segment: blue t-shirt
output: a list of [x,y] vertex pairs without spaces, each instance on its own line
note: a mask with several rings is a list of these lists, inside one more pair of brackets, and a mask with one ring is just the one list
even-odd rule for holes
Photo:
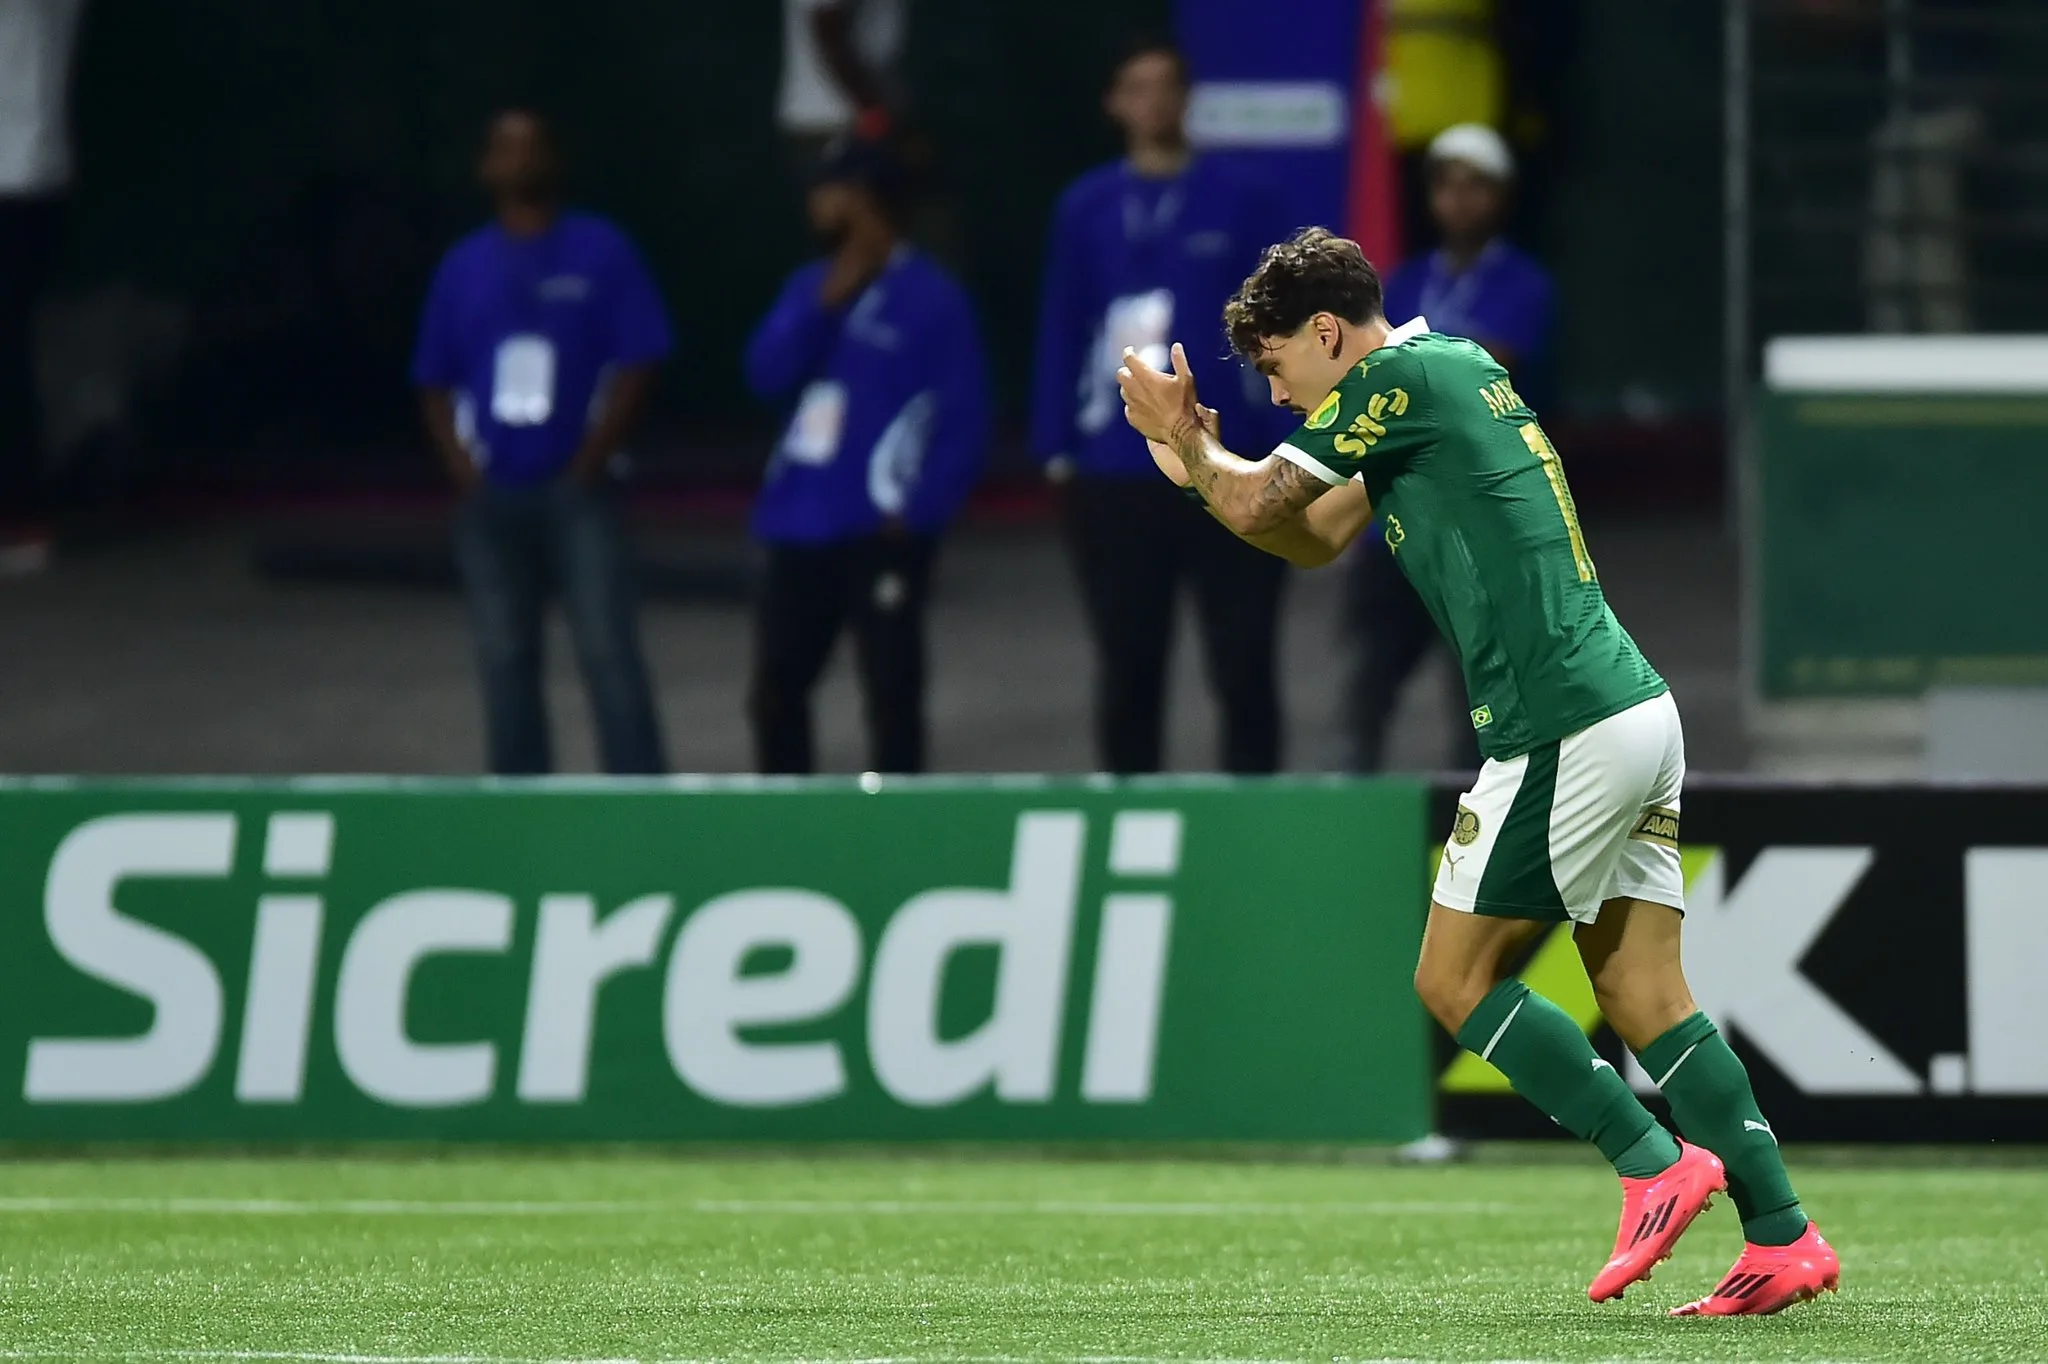
[[1041,460],[1066,456],[1084,476],[1148,479],[1158,476],[1143,439],[1126,424],[1115,378],[1124,346],[1135,346],[1156,368],[1167,369],[1169,343],[1182,342],[1203,402],[1219,412],[1225,442],[1247,456],[1262,455],[1297,425],[1292,416],[1271,406],[1266,382],[1232,354],[1222,318],[1225,303],[1259,261],[1262,251],[1296,229],[1267,185],[1233,161],[1198,155],[1178,177],[1148,180],[1123,161],[1088,172],[1064,193],[1055,212],[1043,287],[1028,439],[1031,453]]
[[1532,403],[1541,404],[1547,395],[1553,317],[1551,280],[1542,266],[1503,239],[1495,238],[1463,272],[1455,272],[1441,249],[1398,266],[1385,283],[1385,316],[1396,327],[1418,316],[1427,318],[1433,331],[1512,351],[1515,362],[1513,378],[1517,389]]
[[657,287],[628,239],[615,225],[593,214],[565,212],[543,235],[517,238],[493,224],[459,241],[441,262],[427,300],[412,374],[419,387],[454,391],[458,434],[490,481],[526,486],[552,479],[572,460],[592,419],[601,411],[607,376],[614,367],[658,362],[672,350],[672,338]]
[[830,263],[816,261],[795,272],[745,348],[745,371],[751,389],[790,413],[771,459],[752,521],[757,537],[771,544],[817,544],[872,534],[892,517],[921,534],[938,534],[959,511],[981,471],[989,435],[990,403],[983,355],[967,294],[937,264],[916,250],[899,246],[884,270],[855,300],[829,308],[818,297]]

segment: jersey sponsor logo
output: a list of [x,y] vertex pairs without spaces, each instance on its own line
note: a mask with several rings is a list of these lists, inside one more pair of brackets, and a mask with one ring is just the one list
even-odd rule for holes
[[1477,840],[1481,831],[1481,821],[1478,815],[1467,807],[1461,804],[1458,808],[1451,837],[1453,843],[1462,847],[1469,846]]
[[1409,397],[1404,390],[1397,387],[1386,392],[1372,395],[1368,401],[1366,410],[1353,418],[1346,433],[1336,437],[1332,443],[1338,452],[1353,457],[1361,457],[1387,434],[1386,421],[1405,415],[1409,407]]
[[1391,552],[1397,553],[1405,540],[1405,530],[1397,516],[1389,515],[1385,517],[1384,539]]
[[1630,838],[1670,848],[1678,848],[1679,828],[1679,814],[1677,810],[1659,806],[1652,806],[1644,810],[1630,834]]
[[1385,425],[1373,419],[1367,413],[1360,413],[1353,419],[1347,432],[1334,438],[1333,446],[1339,453],[1356,458],[1365,455],[1387,432]]
[[1333,390],[1306,419],[1305,426],[1311,430],[1323,430],[1333,425],[1338,417],[1341,406],[1341,395]]
[[1493,723],[1493,716],[1489,706],[1482,705],[1471,712],[1471,719],[1475,729],[1482,729],[1489,726]]

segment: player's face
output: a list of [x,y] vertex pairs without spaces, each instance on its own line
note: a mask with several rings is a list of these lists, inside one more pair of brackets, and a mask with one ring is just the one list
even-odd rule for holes
[[1182,134],[1187,95],[1178,64],[1167,53],[1145,53],[1133,58],[1120,69],[1105,102],[1109,114],[1131,140],[1145,145],[1178,141]]
[[556,177],[556,161],[547,130],[534,116],[519,111],[501,115],[490,125],[479,173],[482,183],[490,192],[526,198],[543,198],[552,192]]
[[1438,165],[1431,175],[1429,197],[1432,216],[1445,240],[1458,243],[1481,242],[1491,238],[1498,229],[1505,207],[1505,190],[1499,181],[1462,162],[1451,161]]
[[1268,380],[1271,403],[1305,416],[1319,406],[1345,375],[1349,364],[1338,358],[1343,348],[1342,325],[1332,314],[1318,314],[1291,336],[1261,338],[1262,352],[1255,361],[1255,368]]

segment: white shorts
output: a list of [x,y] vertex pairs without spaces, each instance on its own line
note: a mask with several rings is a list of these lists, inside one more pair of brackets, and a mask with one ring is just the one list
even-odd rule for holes
[[1486,760],[1474,787],[1462,797],[1435,884],[1432,899],[1448,908],[1508,918],[1592,922],[1607,899],[1628,896],[1684,910],[1683,883],[1678,846],[1680,799],[1685,770],[1682,728],[1675,702],[1667,692],[1512,760]]

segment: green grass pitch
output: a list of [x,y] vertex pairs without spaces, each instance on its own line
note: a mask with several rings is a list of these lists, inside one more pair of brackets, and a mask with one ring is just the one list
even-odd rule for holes
[[1724,1201],[1692,1228],[1675,1259],[1620,1303],[1594,1307],[1582,1293],[1612,1238],[1618,1190],[1596,1161],[1519,1152],[1446,1167],[1174,1160],[541,1155],[381,1158],[32,1160],[0,1166],[0,1361],[348,1361],[352,1364],[507,1364],[511,1361],[1093,1361],[1588,1360],[2048,1360],[2048,1161],[1997,1168],[1793,1160],[1804,1198],[1844,1255],[1844,1293],[1766,1320],[1672,1321],[1665,1310],[1710,1288],[1739,1248],[1739,1224]]

